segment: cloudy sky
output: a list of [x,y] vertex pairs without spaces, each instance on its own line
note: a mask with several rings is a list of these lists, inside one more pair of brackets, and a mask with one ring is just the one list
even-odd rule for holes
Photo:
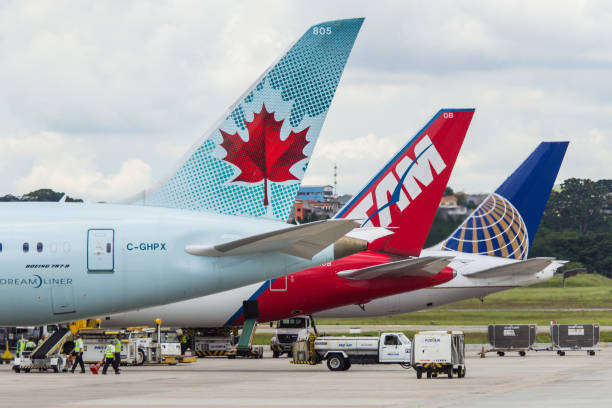
[[305,184],[331,183],[334,162],[339,166],[339,193],[353,193],[441,107],[475,107],[477,111],[450,183],[456,189],[485,193],[495,188],[540,141],[567,140],[571,143],[557,182],[569,177],[612,178],[612,3],[593,1],[432,1],[428,2],[392,1],[257,1],[207,2],[199,1],[0,1],[0,194],[27,192],[44,186],[93,200],[121,198],[147,187],[166,174],[189,147],[279,55],[313,23],[339,18],[366,16],[310,164]]

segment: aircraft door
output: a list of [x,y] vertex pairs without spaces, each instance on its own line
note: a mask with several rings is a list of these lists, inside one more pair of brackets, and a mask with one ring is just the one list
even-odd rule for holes
[[61,285],[57,286],[53,286],[51,289],[52,305],[54,314],[59,314],[70,313],[75,312],[73,289],[71,285]]
[[114,269],[114,229],[90,229],[88,232],[87,267],[89,272],[112,272]]
[[287,292],[288,284],[287,270],[287,266],[285,263],[285,274],[269,281],[269,288],[271,292],[280,292],[282,293]]
[[283,275],[283,276],[270,280],[270,291],[273,292],[286,292],[287,290],[288,281],[287,279],[287,275]]

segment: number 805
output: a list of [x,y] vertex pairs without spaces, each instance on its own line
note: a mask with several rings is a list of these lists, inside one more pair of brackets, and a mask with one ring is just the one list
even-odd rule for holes
[[314,27],[313,30],[313,34],[316,35],[331,35],[332,33],[331,27]]

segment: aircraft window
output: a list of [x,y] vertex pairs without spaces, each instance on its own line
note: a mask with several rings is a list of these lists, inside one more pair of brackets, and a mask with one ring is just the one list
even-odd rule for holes
[[2,252],[2,243],[0,243],[0,252]]
[[107,243],[106,246],[106,251],[107,253],[111,253],[111,243]]
[[37,252],[39,252],[39,253],[43,251],[43,244],[40,242],[38,242],[37,245]]
[[23,243],[23,252],[26,253],[29,251],[29,245],[26,241],[26,243]]

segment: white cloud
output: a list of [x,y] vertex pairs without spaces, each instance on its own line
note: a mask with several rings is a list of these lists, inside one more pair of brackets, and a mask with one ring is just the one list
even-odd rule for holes
[[150,185],[151,180],[150,175],[152,169],[149,165],[138,159],[131,158],[126,160],[122,165],[118,173],[107,175],[88,167],[84,167],[85,162],[80,159],[71,159],[59,161],[43,159],[34,164],[29,174],[17,180],[16,185],[18,193],[23,193],[46,187],[59,191],[69,192],[76,197],[88,197],[94,200],[119,200],[130,196]]
[[[5,193],[23,194],[41,188],[50,188],[67,193],[72,196],[94,200],[117,200],[131,195],[150,185],[152,168],[139,158],[128,158],[121,163],[116,173],[106,174],[99,170],[96,144],[76,136],[69,136],[48,132],[43,134],[13,136],[0,138],[0,163],[2,167],[2,175],[0,179],[6,184],[11,180],[13,185]],[[13,181],[9,172],[18,169],[24,172]]]
[[213,3],[186,0],[171,2],[147,1],[123,2],[36,1],[0,2],[0,191],[21,193],[36,186],[59,188],[90,199],[111,199],[164,176],[186,150],[297,36],[315,22],[362,15],[366,17],[306,175],[306,182],[331,184],[333,163],[339,163],[339,192],[355,192],[439,109],[443,107],[474,107],[478,108],[450,184],[473,192],[494,189],[541,140],[563,139],[571,142],[559,179],[570,177],[611,178],[612,84],[608,77],[612,64],[612,3],[601,1],[528,1],[506,2],[458,1],[417,2],[325,1],[276,1]]

